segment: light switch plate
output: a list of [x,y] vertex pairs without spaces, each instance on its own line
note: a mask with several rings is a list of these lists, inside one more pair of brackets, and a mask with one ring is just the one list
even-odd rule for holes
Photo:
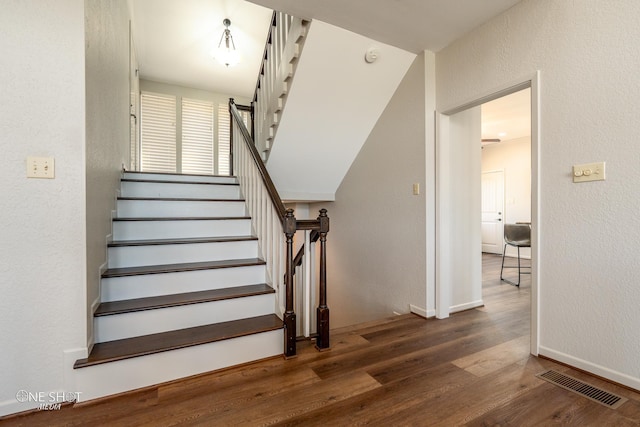
[[51,179],[55,178],[55,165],[53,157],[27,157],[27,178],[40,178]]
[[419,195],[420,193],[420,184],[418,183],[414,183],[413,186],[413,195]]
[[577,165],[573,165],[573,183],[594,181],[605,180],[605,162],[595,162],[597,163],[592,163]]

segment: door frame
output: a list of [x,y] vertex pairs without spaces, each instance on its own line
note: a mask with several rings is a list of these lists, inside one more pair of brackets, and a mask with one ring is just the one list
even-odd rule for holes
[[538,279],[540,275],[540,196],[539,192],[540,172],[539,160],[540,148],[540,71],[532,74],[501,85],[479,97],[441,111],[436,111],[435,120],[436,133],[435,150],[435,170],[436,180],[435,203],[435,305],[436,317],[440,319],[449,317],[451,279],[448,273],[451,262],[451,248],[450,233],[452,225],[449,220],[450,201],[448,193],[449,175],[455,166],[454,161],[448,154],[449,134],[449,117],[459,112],[527,88],[531,88],[531,256],[531,270],[530,353],[537,356],[539,352],[539,302],[540,288]]

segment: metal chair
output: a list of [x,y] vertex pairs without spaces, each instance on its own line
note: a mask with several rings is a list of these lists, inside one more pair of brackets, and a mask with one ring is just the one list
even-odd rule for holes
[[[522,266],[520,256],[520,248],[527,247],[531,247],[531,226],[528,224],[504,224],[504,244],[500,277],[501,280],[512,285],[519,287],[520,285],[521,274],[531,274],[531,266]],[[508,246],[516,247],[518,255],[517,258],[518,262],[517,266],[505,266],[504,263],[507,245]],[[503,277],[503,270],[506,268],[518,268],[518,282],[516,283]],[[522,269],[530,269],[527,271],[522,271]]]

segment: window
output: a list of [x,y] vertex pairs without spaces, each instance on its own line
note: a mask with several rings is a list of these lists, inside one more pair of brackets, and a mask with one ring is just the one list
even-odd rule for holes
[[176,98],[172,96],[143,92],[141,96],[141,170],[157,172],[176,172]]
[[218,109],[218,175],[230,175],[230,158],[229,154],[230,146],[230,117],[228,107],[226,104],[219,104]]
[[182,173],[195,174],[214,174],[214,106],[212,102],[201,101],[184,98],[182,98],[182,156],[181,169]]
[[[230,159],[230,116],[227,102],[220,102],[191,99],[182,97],[178,106],[176,96],[147,92],[141,92],[141,111],[140,170],[144,171],[173,173],[229,175],[231,170]],[[249,111],[239,110],[246,126],[250,127],[250,115]],[[132,150],[132,160],[135,155]]]

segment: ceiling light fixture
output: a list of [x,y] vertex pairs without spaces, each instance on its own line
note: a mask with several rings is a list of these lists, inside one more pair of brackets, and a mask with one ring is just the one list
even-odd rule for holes
[[225,29],[222,34],[214,57],[221,63],[228,67],[236,65],[239,63],[240,57],[239,53],[236,49],[233,38],[229,29],[231,22],[229,19],[225,18],[223,22]]

